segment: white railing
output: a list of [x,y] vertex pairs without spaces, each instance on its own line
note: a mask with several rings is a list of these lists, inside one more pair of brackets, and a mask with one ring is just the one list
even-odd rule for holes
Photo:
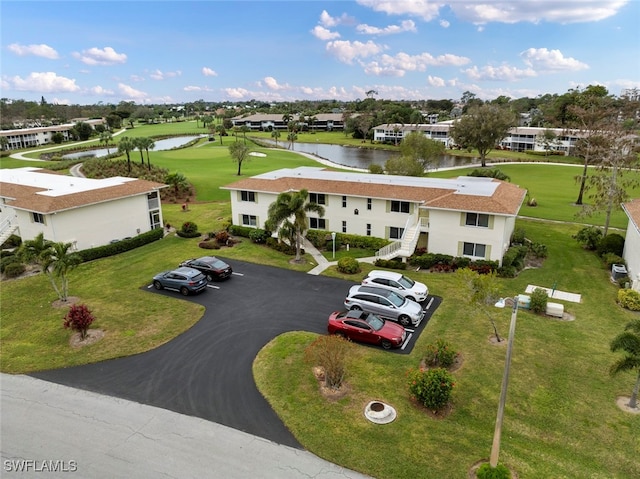
[[1,234],[5,231],[11,227],[12,223],[11,218],[6,218],[0,222],[0,234]]
[[375,256],[377,257],[384,258],[394,254],[396,252],[401,249],[402,245],[402,241],[396,241],[385,246],[376,252]]

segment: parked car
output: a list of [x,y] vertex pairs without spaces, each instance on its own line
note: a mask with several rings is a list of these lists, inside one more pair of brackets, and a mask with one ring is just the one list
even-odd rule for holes
[[184,267],[180,267],[174,270],[165,271],[154,276],[153,281],[154,287],[158,290],[166,289],[171,290],[178,291],[185,296],[194,293],[200,292],[206,289],[208,282],[204,274],[194,268]]
[[383,270],[373,270],[363,279],[362,284],[374,286],[392,290],[401,295],[411,300],[419,302],[425,301],[428,295],[428,287],[423,283],[415,281],[398,272],[387,271]]
[[356,310],[349,311],[337,311],[332,313],[328,320],[328,333],[342,336],[354,341],[380,345],[385,349],[389,349],[393,347],[400,347],[404,342],[407,334],[405,328],[395,323],[386,321],[374,314]]
[[350,288],[349,293],[344,302],[345,307],[350,310],[361,310],[375,314],[384,319],[388,319],[399,322],[402,326],[417,325],[425,315],[419,303],[408,299],[391,290],[382,288],[364,285],[355,285]]
[[190,259],[182,262],[179,266],[184,266],[196,269],[203,273],[209,281],[226,279],[230,278],[233,272],[232,267],[223,261],[213,256],[206,256],[195,259]]

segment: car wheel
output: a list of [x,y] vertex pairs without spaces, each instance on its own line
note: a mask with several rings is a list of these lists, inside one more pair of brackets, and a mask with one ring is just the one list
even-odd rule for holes
[[189,295],[189,291],[188,288],[183,286],[184,287],[181,287],[180,291],[182,295],[187,296]]
[[358,311],[362,311],[362,309],[359,305],[355,305],[350,308],[352,310]]
[[409,317],[405,315],[401,315],[398,319],[399,323],[403,326],[405,326],[405,327],[410,325],[410,319]]
[[386,350],[391,349],[392,345],[392,344],[390,341],[385,339],[386,340],[382,340],[381,344],[384,349]]
[[414,297],[410,296],[409,296],[406,298],[412,301],[417,302],[417,301]]
[[163,288],[163,287],[160,281],[156,280],[153,283],[154,288],[157,290],[162,290]]
[[205,276],[207,276],[207,280],[210,281],[214,281],[214,279],[215,279],[213,274],[209,273]]

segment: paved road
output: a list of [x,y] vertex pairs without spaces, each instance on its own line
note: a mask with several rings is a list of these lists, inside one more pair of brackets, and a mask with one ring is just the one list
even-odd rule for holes
[[2,419],[0,433],[2,438],[0,474],[1,478],[53,478],[118,479],[197,478],[244,479],[249,478],[272,479],[307,479],[313,477],[327,479],[366,479],[363,475],[325,461],[308,452],[281,445],[208,421],[137,403],[38,380],[27,376],[14,376],[2,374],[0,378]]
[[[283,424],[257,389],[252,377],[252,363],[260,349],[277,335],[288,331],[301,330],[325,334],[328,314],[343,307],[342,302],[352,282],[237,261],[230,261],[236,273],[228,282],[212,283],[220,289],[210,289],[188,299],[206,306],[205,316],[186,332],[169,342],[151,351],[138,355],[76,367],[40,372],[32,375],[41,379],[134,401],[205,419],[262,437],[280,444],[301,448],[298,442]],[[179,294],[168,291],[157,292],[148,287],[149,294],[164,294],[181,299]],[[408,348],[395,353],[409,353],[416,339]]]

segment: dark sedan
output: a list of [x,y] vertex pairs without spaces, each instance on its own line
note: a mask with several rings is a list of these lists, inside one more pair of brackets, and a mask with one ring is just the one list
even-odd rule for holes
[[213,256],[206,256],[195,259],[186,260],[179,264],[182,266],[196,269],[205,275],[209,281],[226,279],[230,278],[233,272],[232,267],[223,261]]
[[404,342],[407,334],[404,327],[398,324],[383,319],[373,314],[364,312],[359,310],[352,310],[350,311],[336,311],[331,314],[328,321],[328,330],[329,334],[339,335],[354,341],[380,345],[385,349],[389,349],[393,347],[400,347]]
[[153,286],[159,290],[165,289],[178,291],[185,296],[191,293],[197,293],[207,289],[207,279],[201,272],[195,269],[186,267],[179,267],[178,269],[162,272],[153,277]]

